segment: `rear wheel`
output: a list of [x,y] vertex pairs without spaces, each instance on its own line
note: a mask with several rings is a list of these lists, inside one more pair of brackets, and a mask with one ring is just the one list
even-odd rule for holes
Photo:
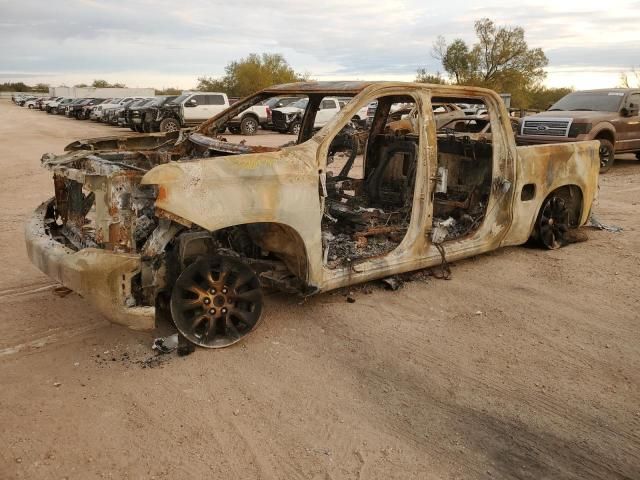
[[600,145],[599,149],[600,163],[600,173],[605,173],[610,169],[614,162],[615,153],[614,146],[612,142],[606,139],[599,139]]
[[636,154],[635,154],[637,159],[640,160],[640,152],[636,152]]
[[548,249],[557,249],[568,244],[567,235],[569,228],[569,211],[563,198],[559,196],[552,195],[545,200],[539,215],[536,227],[538,238],[542,245]]
[[163,132],[169,132],[176,131],[180,130],[180,126],[177,120],[173,118],[164,118],[160,123],[160,131]]
[[222,348],[235,343],[252,331],[260,322],[263,300],[260,283],[254,271],[246,264],[235,258],[214,256],[200,258],[183,270],[176,281],[171,298],[171,312],[176,327],[188,340],[197,345],[209,348]]
[[243,135],[254,135],[257,133],[259,124],[255,118],[251,116],[247,116],[242,119],[240,126],[241,131]]

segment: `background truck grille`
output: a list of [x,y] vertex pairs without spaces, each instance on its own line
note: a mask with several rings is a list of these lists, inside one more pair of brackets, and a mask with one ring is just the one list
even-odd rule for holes
[[539,118],[526,119],[525,117],[522,127],[522,135],[557,136],[567,137],[573,119]]
[[276,128],[280,130],[284,130],[288,129],[287,121],[286,120],[286,116],[284,113],[277,110],[273,110],[272,113],[272,120],[273,124]]

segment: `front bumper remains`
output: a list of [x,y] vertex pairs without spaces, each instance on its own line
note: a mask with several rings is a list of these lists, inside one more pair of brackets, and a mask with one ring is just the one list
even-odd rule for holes
[[149,330],[155,328],[155,308],[150,306],[129,306],[136,304],[132,294],[132,282],[135,276],[139,274],[141,266],[140,256],[136,254],[117,253],[96,248],[86,248],[76,251],[55,240],[47,231],[45,224],[48,210],[54,201],[53,197],[39,206],[27,221],[25,227],[25,237],[28,255],[33,264],[46,274],[82,296],[96,307],[109,321],[137,330]]

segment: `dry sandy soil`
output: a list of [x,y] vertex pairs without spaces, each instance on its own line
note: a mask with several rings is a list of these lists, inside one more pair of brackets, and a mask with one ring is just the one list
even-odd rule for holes
[[554,252],[524,247],[506,249],[455,264],[450,282],[429,277],[411,282],[395,293],[373,284],[353,290],[356,303],[347,303],[344,292],[321,295],[303,302],[294,297],[270,296],[263,325],[243,343],[220,351],[199,349],[191,356],[154,358],[150,347],[155,333],[138,333],[110,324],[78,295],[55,296],[53,282],[28,263],[21,225],[33,209],[53,192],[50,175],[38,166],[42,152],[61,151],[65,144],[79,137],[110,135],[122,130],[26,110],[4,101],[0,103],[0,256],[2,263],[0,287],[0,478],[40,479],[144,478],[293,479],[462,479],[501,478],[538,479],[640,479],[640,276],[640,161],[622,158],[608,175],[601,177],[600,201],[594,212],[601,222],[623,226],[622,234],[587,229],[588,240]]

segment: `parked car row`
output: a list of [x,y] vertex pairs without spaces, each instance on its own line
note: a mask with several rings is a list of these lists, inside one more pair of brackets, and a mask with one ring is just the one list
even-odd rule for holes
[[[179,96],[133,97],[100,99],[92,98],[82,98],[74,99],[58,97],[39,98],[24,96],[14,100],[19,105],[82,120],[88,119],[120,127],[126,127],[138,132],[167,132],[197,125],[218,114],[230,106],[230,100],[226,94],[219,92],[185,92]],[[228,130],[230,134],[255,135],[260,128],[286,134],[298,135],[309,99],[301,96],[283,96],[270,98],[245,110],[235,117],[227,121],[221,132]],[[454,118],[460,118],[471,115],[486,115],[486,110],[478,110],[476,105],[457,104],[452,103],[434,105],[434,112],[437,116],[439,125]],[[347,97],[326,97],[320,103],[314,123],[314,129],[321,128],[337,115],[351,99]],[[375,113],[378,104],[373,102],[358,111],[352,119],[355,125],[368,126]],[[403,109],[399,103],[391,113],[399,120],[410,118],[411,108]]]
[[33,97],[17,95],[11,99],[19,106],[41,110],[53,115],[62,115],[79,120],[92,120],[122,127],[128,127],[135,131],[144,132],[158,131],[158,129],[145,128],[143,121],[146,112],[153,107],[158,107],[177,97],[173,96],[139,97],[107,98],[91,98]]
[[[218,92],[185,92],[179,96],[133,97],[99,99],[95,98],[80,98],[76,99],[59,97],[40,98],[24,96],[14,100],[19,105],[42,110],[50,114],[62,115],[80,120],[88,119],[120,127],[126,127],[138,132],[167,132],[198,125],[226,109],[230,106],[230,100],[226,94]],[[221,132],[228,130],[231,134],[254,135],[260,128],[286,134],[298,135],[309,99],[301,96],[284,96],[270,98],[245,110],[227,122]],[[344,108],[351,99],[347,97],[326,97],[320,103],[314,123],[314,129],[322,128]],[[376,101],[358,110],[352,119],[354,125],[367,126],[373,117],[377,107]],[[434,106],[434,111],[442,121],[455,117],[464,117],[465,111],[453,104]],[[410,117],[410,108],[403,110],[399,103],[391,113],[399,119]]]
[[[32,109],[38,109],[54,115],[62,115],[80,120],[91,120],[121,127],[127,127],[138,132],[167,132],[197,125],[230,107],[230,100],[226,94],[215,92],[185,92],[179,96],[133,97],[99,99],[91,98],[38,97],[23,95],[17,95],[11,99],[18,105]],[[260,105],[252,106],[227,123],[225,129],[234,134],[255,135],[259,128],[274,129],[272,121],[272,112],[298,100],[300,97],[271,98]]]

